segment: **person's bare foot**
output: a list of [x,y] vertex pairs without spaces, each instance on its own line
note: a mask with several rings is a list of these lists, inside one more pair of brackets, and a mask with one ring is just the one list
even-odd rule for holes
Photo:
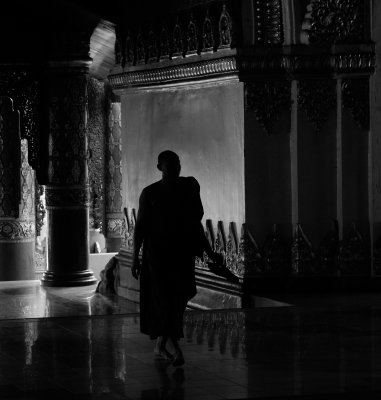
[[177,350],[173,361],[172,364],[175,367],[179,367],[183,365],[184,365],[185,362],[183,354],[181,350]]
[[154,355],[156,359],[161,359],[166,361],[173,362],[175,358],[171,353],[164,348],[155,348],[154,351]]

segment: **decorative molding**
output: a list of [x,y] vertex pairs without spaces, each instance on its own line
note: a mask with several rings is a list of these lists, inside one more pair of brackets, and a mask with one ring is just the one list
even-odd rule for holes
[[104,183],[105,161],[104,157],[105,151],[105,139],[104,135],[105,127],[105,90],[104,83],[97,80],[97,79],[91,78],[88,81],[88,121],[87,138],[89,152],[88,165],[88,169],[90,196],[90,228],[95,229],[100,229],[101,233],[103,230],[103,224],[105,217],[105,187]]
[[122,148],[121,125],[121,103],[117,102],[110,103],[108,119],[108,123],[106,139],[106,191],[106,213],[112,213],[116,212],[121,213],[123,209],[122,182]]
[[89,189],[88,185],[78,186],[71,185],[63,186],[56,186],[46,185],[45,190],[46,205],[47,209],[60,209],[64,208],[81,209],[89,207]]
[[242,224],[241,233],[238,250],[237,264],[234,270],[233,274],[241,279],[246,278],[257,275],[261,273],[263,269],[263,262],[262,257],[259,251],[259,247],[253,237],[246,224]]
[[283,33],[283,26],[282,9],[281,0],[271,0],[269,1],[255,0],[255,34],[257,43],[263,45],[273,45],[282,44],[284,40]]
[[35,225],[34,221],[30,220],[1,219],[0,220],[0,241],[27,241],[34,240],[35,236]]
[[370,127],[369,117],[370,112],[369,93],[369,77],[364,78],[350,79],[343,79],[342,84],[342,100],[343,108],[347,109],[352,116],[356,124],[360,129],[365,131],[369,131]]
[[227,243],[224,226],[223,221],[218,221],[217,226],[217,231],[215,240],[214,245],[214,251],[222,255],[225,261],[226,253],[226,247]]
[[341,274],[346,275],[362,275],[367,274],[367,253],[364,241],[354,222],[351,228],[345,238],[340,245],[338,259],[338,267]]
[[121,236],[123,229],[124,219],[122,218],[116,218],[108,217],[106,218],[107,224],[107,236],[109,237],[114,236],[121,237]]
[[113,89],[119,89],[129,87],[149,85],[180,81],[184,80],[233,74],[237,73],[236,64],[236,59],[233,57],[228,57],[215,60],[208,60],[181,65],[166,67],[148,71],[143,71],[128,72],[109,76],[110,83]]
[[[213,250],[215,249],[215,235],[212,221],[209,219],[207,219],[205,224],[205,228],[204,232],[207,239],[210,245]],[[196,267],[207,270],[209,269],[209,263],[211,263],[211,261],[205,251],[204,250],[202,257],[196,257],[195,263]]]
[[45,190],[43,185],[39,185],[37,181],[37,179],[35,179],[35,204],[36,226],[36,236],[40,236],[42,227],[43,227],[46,214],[46,209],[44,203],[41,198],[44,194]]
[[236,224],[232,221],[229,225],[229,231],[227,243],[226,248],[226,266],[235,276],[237,273],[238,260],[239,244],[239,240],[238,240]]
[[329,116],[330,112],[335,109],[336,103],[336,88],[334,80],[326,79],[321,79],[317,80],[303,80],[298,82],[298,102],[299,108],[305,112],[308,119],[311,123],[313,123],[317,132],[321,131]]
[[279,120],[282,108],[291,109],[291,85],[289,81],[268,81],[256,82],[252,81],[245,84],[245,109],[254,111],[256,118],[259,123],[267,133],[271,133],[275,124]]
[[300,223],[296,223],[294,234],[291,250],[291,273],[296,276],[299,275],[310,275],[316,273],[316,257],[312,249],[311,243],[304,232],[302,228]]
[[364,0],[311,0],[308,6],[304,26],[304,30],[308,37],[310,44],[319,45],[341,43],[352,43],[367,42],[369,38],[366,37],[364,24],[365,20],[364,15]]
[[20,186],[21,192],[19,212],[20,218],[24,220],[31,219],[35,220],[35,173],[28,163],[28,143],[26,139],[21,139],[21,158],[20,181]]

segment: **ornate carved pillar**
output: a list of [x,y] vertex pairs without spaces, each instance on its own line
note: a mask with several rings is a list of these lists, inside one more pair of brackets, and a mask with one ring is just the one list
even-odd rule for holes
[[13,103],[10,97],[0,97],[0,261],[0,280],[17,280],[34,279],[35,212],[34,207],[34,172],[28,163],[28,145],[26,139],[20,140],[20,122],[19,113],[13,109]]
[[93,284],[96,280],[93,275],[92,271],[88,269],[89,255],[88,227],[89,215],[88,161],[87,128],[87,93],[88,67],[89,61],[85,57],[83,61],[64,61],[51,64],[47,74],[47,98],[49,113],[48,119],[49,127],[49,141],[48,182],[46,186],[46,203],[48,215],[48,270],[43,274],[42,283],[47,286],[73,286]]
[[106,245],[108,252],[119,251],[121,244],[124,226],[122,188],[122,162],[121,115],[121,103],[117,102],[113,102],[110,107],[106,152],[106,160],[107,164],[106,171],[106,220],[107,230]]

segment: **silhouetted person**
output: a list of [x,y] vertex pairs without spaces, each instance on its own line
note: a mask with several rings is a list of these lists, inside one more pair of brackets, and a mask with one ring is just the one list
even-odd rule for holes
[[[196,179],[192,177],[180,177],[181,164],[178,155],[168,150],[159,154],[157,167],[162,173],[162,179],[144,188],[140,196],[138,213],[134,237],[134,258],[132,273],[137,280],[140,275],[140,320],[141,332],[148,335],[153,339],[157,339],[154,352],[157,357],[172,361],[174,366],[184,365],[184,358],[178,343],[179,339],[183,337],[183,315],[188,301],[196,294],[195,271],[195,255],[201,255],[204,249],[212,260],[219,260],[217,253],[213,252],[204,234],[201,223],[203,215],[203,208],[200,196],[200,187]],[[172,342],[175,353],[174,356],[166,350],[166,345],[169,338]],[[143,244],[142,266],[140,263],[139,252]]]

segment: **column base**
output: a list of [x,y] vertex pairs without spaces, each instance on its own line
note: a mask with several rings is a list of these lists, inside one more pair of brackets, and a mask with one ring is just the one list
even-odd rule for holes
[[60,274],[52,271],[48,271],[44,272],[41,281],[42,286],[54,287],[62,287],[83,286],[95,284],[97,280],[91,270],[85,270],[76,272]]

